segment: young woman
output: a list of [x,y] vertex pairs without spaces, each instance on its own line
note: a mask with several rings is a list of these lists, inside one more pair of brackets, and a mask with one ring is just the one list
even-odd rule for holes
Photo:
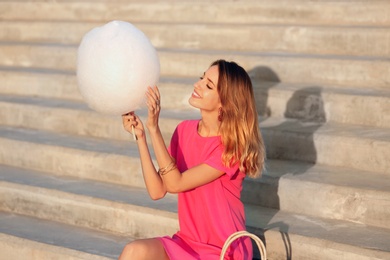
[[[145,125],[149,132],[159,169],[155,170],[147,145],[144,126],[137,115],[129,113],[122,116],[124,128],[130,132],[135,128],[145,184],[152,199],[161,199],[167,192],[178,194],[178,214],[180,230],[171,237],[165,237],[137,240],[127,245],[120,256],[119,260],[156,259],[186,260],[197,259],[208,260],[219,259],[222,246],[230,234],[240,230],[245,230],[244,206],[240,199],[243,181],[246,176],[255,177],[260,176],[264,163],[265,151],[258,125],[258,120],[251,81],[245,70],[234,62],[219,60],[213,63],[194,86],[194,90],[188,102],[201,111],[201,119],[183,121],[177,126],[167,150],[158,124],[160,109],[160,94],[157,87],[149,88],[147,92],[148,119]],[[252,259],[252,246],[249,238],[242,238],[234,242],[227,253],[225,259],[244,260]]]

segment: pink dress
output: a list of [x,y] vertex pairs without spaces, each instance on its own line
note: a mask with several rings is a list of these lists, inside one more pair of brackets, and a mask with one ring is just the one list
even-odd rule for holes
[[[171,260],[190,260],[194,259],[209,260],[218,260],[224,243],[230,234],[240,230],[245,230],[245,222],[244,207],[240,199],[242,184],[245,174],[239,171],[238,165],[230,168],[224,167],[221,158],[223,147],[219,136],[213,137],[201,137],[197,131],[199,120],[188,120],[179,124],[174,133],[168,151],[176,160],[179,171],[183,172],[192,167],[204,163],[225,172],[221,177],[203,186],[178,194],[178,214],[180,230],[171,237],[166,236],[159,238]],[[242,238],[233,243],[226,255],[225,259],[244,260],[252,259],[252,245],[249,238]]]

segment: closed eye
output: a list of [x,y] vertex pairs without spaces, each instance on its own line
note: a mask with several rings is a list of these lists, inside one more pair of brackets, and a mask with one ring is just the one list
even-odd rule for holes
[[[205,84],[207,85],[205,86],[211,90],[213,88],[208,85],[210,84]],[[201,76],[200,78],[199,76],[200,80],[203,80],[205,78]]]

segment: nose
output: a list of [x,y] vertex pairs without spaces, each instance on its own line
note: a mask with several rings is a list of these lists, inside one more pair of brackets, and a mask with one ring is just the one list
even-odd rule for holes
[[194,88],[199,88],[199,84],[201,80],[199,80],[194,83]]

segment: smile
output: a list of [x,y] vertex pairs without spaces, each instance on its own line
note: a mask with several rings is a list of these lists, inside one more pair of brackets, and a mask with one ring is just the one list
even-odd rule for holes
[[194,91],[192,94],[192,97],[199,98],[201,98],[199,94]]

